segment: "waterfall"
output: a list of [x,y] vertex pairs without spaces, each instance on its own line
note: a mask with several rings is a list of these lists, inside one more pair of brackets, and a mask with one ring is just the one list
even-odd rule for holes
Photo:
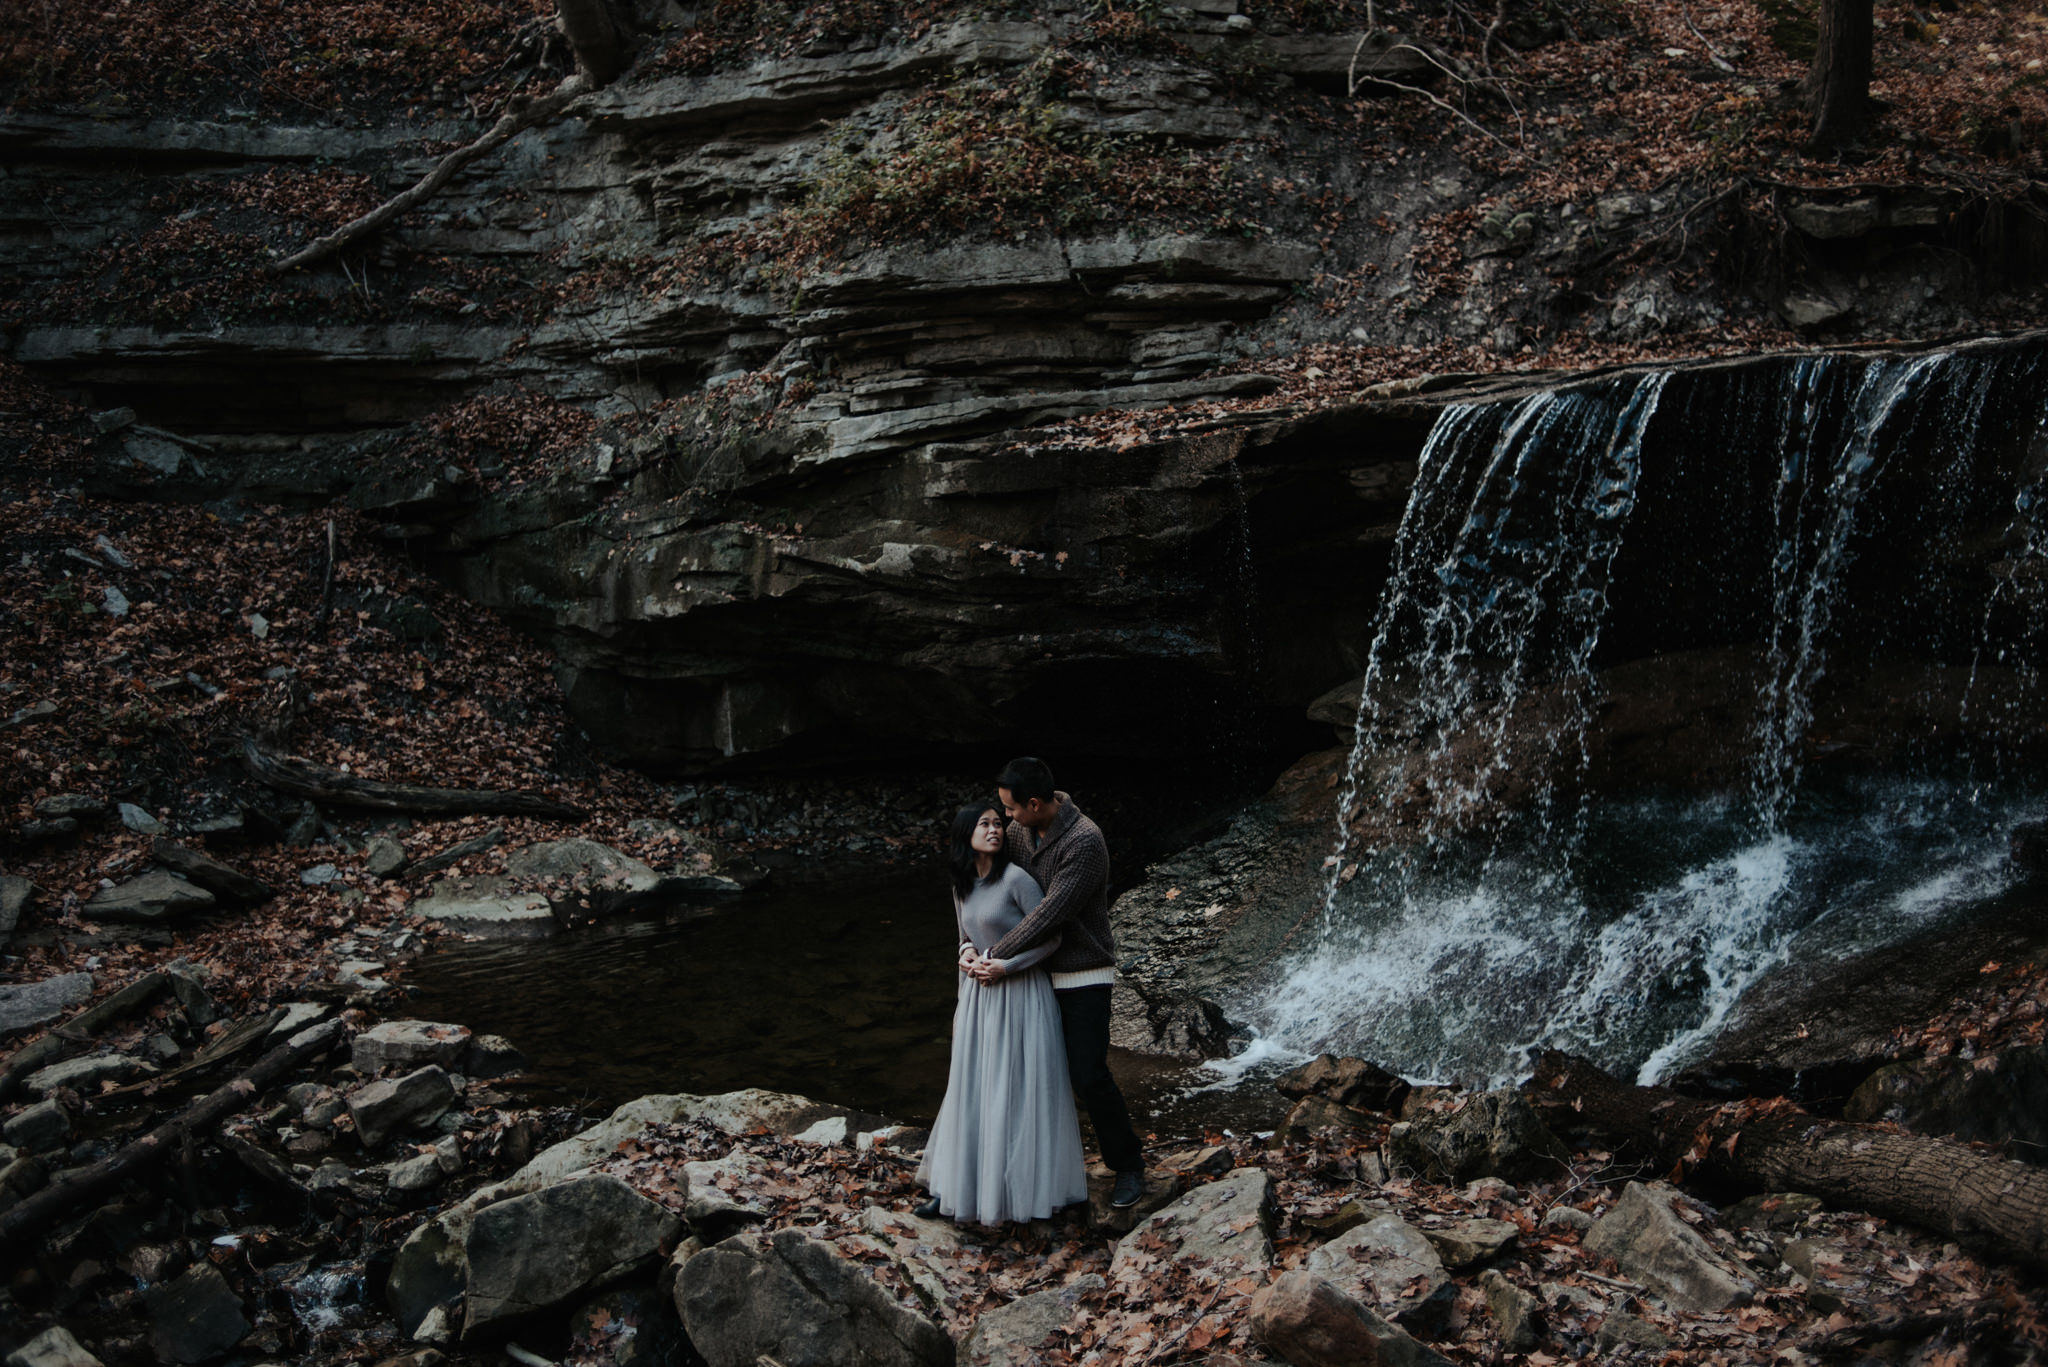
[[[1965,792],[1939,773],[1805,775],[1818,691],[1853,624],[1858,651],[1955,646],[1954,606],[1880,562],[1854,573],[1875,495],[1903,450],[1939,472],[1919,496],[1885,504],[1935,551],[1981,510],[1987,412],[2023,412],[2031,435],[2048,395],[2033,357],[1992,351],[1897,358],[1812,357],[1778,365],[1762,380],[1693,381],[1684,419],[1657,421],[1674,374],[1629,376],[1506,402],[1446,407],[1426,441],[1372,631],[1315,940],[1244,1010],[1276,1051],[1356,1051],[1412,1076],[1477,1080],[1517,1076],[1531,1045],[1556,1045],[1652,1080],[1696,1060],[1758,978],[1795,955],[1836,956],[1908,935],[2004,888],[2003,831],[2040,804],[2023,788]],[[1715,796],[1591,797],[1589,736],[1602,700],[1596,661],[1628,539],[1649,498],[1666,530],[1691,516],[1756,542],[1758,571],[1747,585],[1695,588],[1755,632],[1760,670],[1746,784]],[[2014,597],[2045,564],[2039,479],[2018,500],[2025,545],[1999,588]],[[1696,451],[1691,485],[1672,476],[1687,457],[1663,442]],[[1710,476],[1715,507],[1685,507]],[[1700,408],[1726,426],[1702,441]]]

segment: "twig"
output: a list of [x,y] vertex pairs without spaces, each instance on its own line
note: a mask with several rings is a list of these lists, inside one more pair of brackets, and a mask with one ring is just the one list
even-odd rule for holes
[[1687,26],[1690,30],[1708,50],[1712,64],[1724,72],[1733,74],[1738,70],[1703,32],[1694,21],[1687,0],[1681,0],[1681,11]]
[[1140,1367],[1147,1367],[1181,1342],[1221,1296],[1224,1286],[1220,1279],[1207,1301],[1188,1318],[1179,1331],[1171,1338],[1163,1341],[1141,1362]]
[[316,636],[324,636],[328,628],[333,602],[337,547],[336,522],[331,518],[326,521],[326,560],[321,600],[314,627]]

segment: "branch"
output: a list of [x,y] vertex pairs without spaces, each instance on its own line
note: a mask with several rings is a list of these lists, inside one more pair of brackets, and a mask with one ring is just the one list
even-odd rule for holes
[[306,1057],[324,1052],[344,1035],[343,1022],[335,1020],[303,1030],[264,1055],[246,1072],[196,1102],[170,1120],[101,1161],[32,1196],[0,1214],[0,1248],[11,1254],[25,1254],[36,1246],[32,1238],[73,1207],[114,1189],[121,1181],[165,1156],[194,1131],[208,1126],[225,1115],[253,1104],[263,1089]]
[[435,815],[496,814],[576,821],[588,815],[581,809],[534,793],[481,789],[449,789],[374,781],[339,772],[301,759],[272,754],[253,736],[243,737],[243,766],[255,780],[283,793],[334,805]]
[[530,127],[550,120],[594,87],[581,73],[565,78],[549,95],[528,104],[515,100],[485,135],[445,156],[415,185],[324,237],[266,268],[269,274],[280,274],[323,260],[383,228],[437,194],[460,170]]

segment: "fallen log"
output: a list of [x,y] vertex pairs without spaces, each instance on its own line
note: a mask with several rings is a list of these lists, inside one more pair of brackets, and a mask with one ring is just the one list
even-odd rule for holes
[[1783,1098],[1726,1103],[1697,1100],[1662,1088],[1633,1086],[1576,1057],[1552,1052],[1543,1055],[1524,1091],[1554,1131],[1573,1145],[1607,1147],[1649,1162],[1675,1179],[1696,1178],[1750,1192],[1800,1191],[1842,1208],[1866,1211],[1947,1237],[1992,1259],[2048,1272],[2048,1169],[1947,1140],[1907,1134],[1894,1127],[1852,1124],[1814,1117]]
[[51,1029],[48,1033],[16,1051],[0,1067],[0,1103],[10,1100],[27,1074],[59,1061],[75,1047],[83,1045],[107,1025],[147,1006],[157,995],[173,987],[170,974],[154,970]]
[[492,814],[579,821],[587,815],[582,809],[533,793],[478,789],[449,789],[367,780],[300,759],[271,753],[253,736],[243,737],[243,766],[254,779],[278,791],[324,804],[430,815]]
[[263,1089],[304,1059],[325,1051],[343,1035],[345,1026],[337,1019],[304,1029],[267,1053],[242,1074],[192,1104],[165,1123],[84,1170],[29,1197],[0,1214],[0,1259],[27,1255],[36,1245],[36,1237],[72,1208],[111,1192],[119,1183],[178,1150],[187,1135],[210,1127],[227,1115],[250,1104]]

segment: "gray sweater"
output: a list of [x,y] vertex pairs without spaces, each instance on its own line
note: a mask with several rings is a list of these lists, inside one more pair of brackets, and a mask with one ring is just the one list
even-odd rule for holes
[[[960,941],[986,953],[1040,904],[1043,895],[1037,883],[1014,862],[989,879],[977,881],[964,900],[955,895],[956,923]],[[1002,960],[1006,974],[1017,974],[1040,963],[1057,949],[1061,938],[1056,934],[1049,939]]]

